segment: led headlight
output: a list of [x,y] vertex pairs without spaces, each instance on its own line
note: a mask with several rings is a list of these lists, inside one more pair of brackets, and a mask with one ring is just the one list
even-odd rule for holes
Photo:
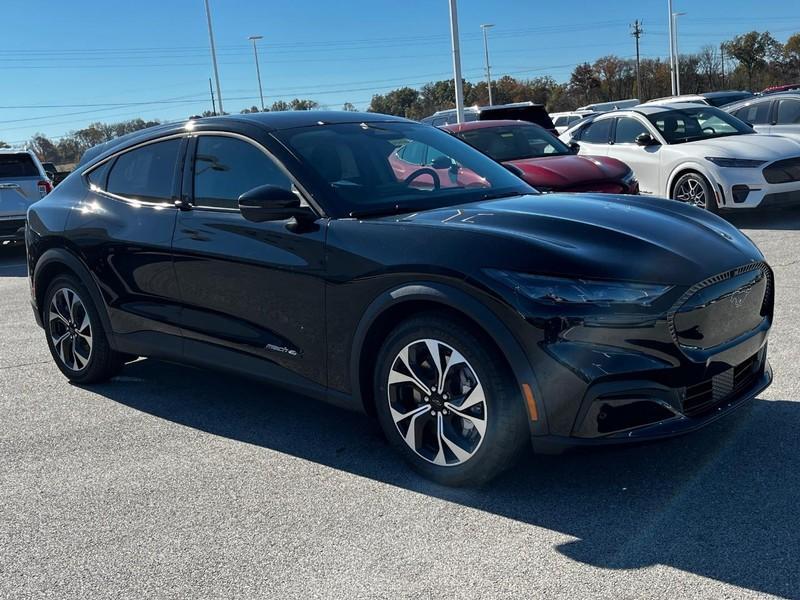
[[704,157],[709,161],[718,166],[722,167],[745,168],[756,168],[766,163],[766,160],[759,160],[721,157]]
[[560,278],[497,270],[488,270],[490,275],[526,297],[543,303],[561,305],[574,305],[585,304],[602,306],[615,305],[627,305],[648,306],[668,291],[673,286],[643,283]]

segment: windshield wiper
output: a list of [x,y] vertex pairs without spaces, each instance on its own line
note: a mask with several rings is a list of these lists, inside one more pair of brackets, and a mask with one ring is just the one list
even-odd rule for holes
[[411,213],[420,209],[398,205],[383,206],[354,210],[349,213],[349,217],[354,218],[389,215]]
[[504,191],[506,192],[487,193],[480,196],[480,201],[487,200],[491,200],[509,197],[521,196],[524,195],[524,192],[518,191]]

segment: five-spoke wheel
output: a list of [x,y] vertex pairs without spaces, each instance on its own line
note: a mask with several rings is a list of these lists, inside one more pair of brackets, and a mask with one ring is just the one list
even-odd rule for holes
[[481,484],[511,466],[530,440],[525,404],[507,366],[489,338],[465,322],[450,314],[425,313],[401,322],[386,339],[377,357],[375,377],[375,405],[381,425],[387,437],[419,472],[430,478],[448,485]]

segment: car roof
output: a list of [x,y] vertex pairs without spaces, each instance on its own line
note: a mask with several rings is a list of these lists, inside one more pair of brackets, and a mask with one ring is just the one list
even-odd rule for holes
[[669,104],[644,104],[625,109],[603,113],[603,115],[615,115],[624,113],[635,112],[646,116],[679,109],[686,109],[715,108],[705,105],[700,105],[696,103],[688,102],[677,102]]
[[399,122],[412,123],[413,121],[400,117],[376,113],[348,111],[275,111],[235,115],[224,115],[209,117],[199,117],[158,125],[127,134],[88,149],[82,156],[79,165],[83,165],[114,150],[163,136],[184,131],[191,122],[211,127],[215,124],[223,125],[234,123],[254,123],[268,131],[272,131],[324,124],[335,124],[373,122]]
[[442,126],[439,128],[455,133],[472,130],[498,127],[503,126],[530,126],[541,127],[531,122],[519,120],[489,120],[485,121],[473,121],[456,124],[450,124]]

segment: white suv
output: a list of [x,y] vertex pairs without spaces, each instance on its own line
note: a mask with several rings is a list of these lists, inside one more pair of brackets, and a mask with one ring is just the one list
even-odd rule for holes
[[35,154],[29,151],[17,151],[13,152],[3,151],[0,155],[0,244],[4,245],[23,241],[23,236],[27,210],[29,206],[43,197],[52,190],[52,184]]
[[757,134],[744,122],[715,107],[687,103],[668,106],[653,104],[641,105],[629,110],[606,113],[566,131],[560,138],[568,143],[578,142],[581,154],[611,156],[629,165],[639,181],[641,193],[677,199],[715,212],[721,209],[782,205],[800,205],[800,142],[779,136]]

